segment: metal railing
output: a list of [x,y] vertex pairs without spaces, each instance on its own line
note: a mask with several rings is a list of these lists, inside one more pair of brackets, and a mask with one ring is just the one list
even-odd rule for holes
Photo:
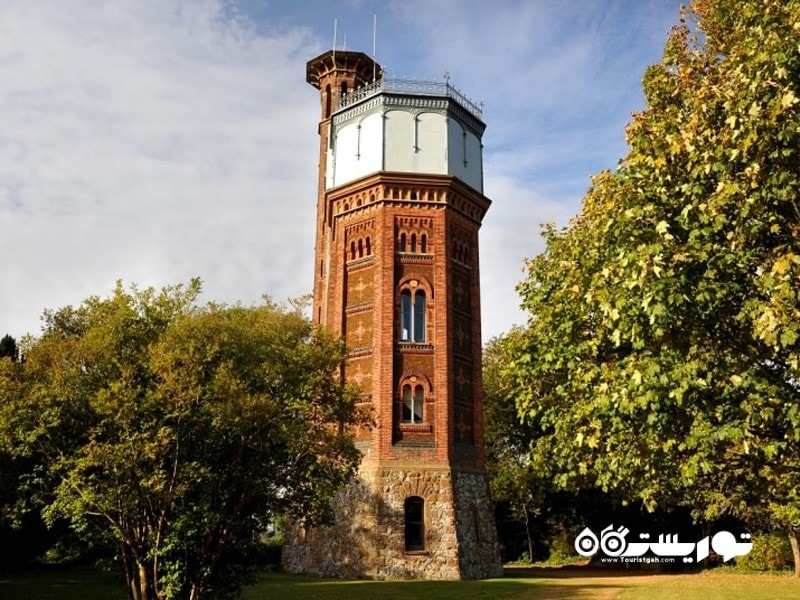
[[438,96],[451,98],[478,119],[482,118],[482,105],[477,105],[456,88],[450,84],[448,79],[443,82],[395,78],[384,78],[361,87],[339,98],[337,104],[337,110],[344,108],[381,92],[392,92],[415,95]]

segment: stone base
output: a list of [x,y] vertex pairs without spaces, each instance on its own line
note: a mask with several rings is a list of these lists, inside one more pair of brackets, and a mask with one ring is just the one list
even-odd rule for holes
[[[365,463],[354,480],[339,492],[333,502],[335,522],[330,526],[307,529],[297,526],[287,528],[281,566],[286,572],[346,578],[399,579],[479,579],[503,576],[492,506],[485,472],[443,467]],[[405,551],[404,502],[410,496],[424,499],[424,550]]]

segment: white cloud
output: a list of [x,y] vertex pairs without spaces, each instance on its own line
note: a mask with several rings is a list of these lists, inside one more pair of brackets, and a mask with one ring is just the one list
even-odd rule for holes
[[314,208],[317,104],[301,78],[310,43],[305,29],[286,29],[269,37],[255,35],[245,22],[226,20],[217,2],[116,0],[102,3],[60,0],[51,2],[14,2],[0,7],[0,77],[4,83],[0,95],[0,253],[4,258],[3,283],[0,289],[0,326],[11,327],[14,335],[36,330],[41,309],[79,302],[88,295],[107,293],[117,278],[157,287],[199,275],[205,279],[207,296],[228,301],[256,301],[263,292],[282,298],[310,290]]
[[577,211],[591,174],[614,165],[624,153],[623,128],[632,111],[642,106],[639,82],[645,65],[658,60],[668,26],[676,20],[679,0],[580,0],[562,1],[483,0],[346,0],[297,2],[246,0],[8,0],[0,5],[0,254],[4,263],[0,288],[0,334],[37,332],[40,312],[110,291],[116,279],[157,286],[203,277],[208,298],[249,303],[268,293],[280,299],[311,290],[316,183],[318,99],[304,80],[304,64],[330,45],[333,18],[339,18],[339,44],[349,32],[348,48],[370,53],[372,16],[378,14],[378,59],[392,74],[438,78],[449,69],[454,84],[475,100],[486,99],[485,171],[486,193],[494,201],[481,232],[484,337],[499,333],[520,320],[515,286],[521,278],[522,260],[542,250],[538,224],[552,220],[562,224]]

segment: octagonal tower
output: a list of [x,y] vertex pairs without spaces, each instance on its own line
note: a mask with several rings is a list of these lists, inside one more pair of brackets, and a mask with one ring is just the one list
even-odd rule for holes
[[480,108],[446,82],[425,82],[385,79],[381,67],[361,52],[329,51],[307,63],[307,81],[320,91],[322,116],[319,126],[320,142],[313,309],[315,322],[343,336],[349,352],[343,376],[362,390],[361,402],[371,410],[376,426],[356,433],[362,459],[357,478],[338,495],[334,505],[336,520],[333,526],[313,529],[289,528],[282,563],[287,571],[346,577],[458,579],[494,577],[502,574],[492,507],[484,468],[478,230],[491,201],[483,195],[482,136],[485,127]]

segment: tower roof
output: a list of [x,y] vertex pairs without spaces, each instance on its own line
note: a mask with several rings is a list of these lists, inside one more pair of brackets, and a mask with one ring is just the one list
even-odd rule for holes
[[384,69],[371,58],[362,52],[330,50],[307,62],[306,80],[310,84],[320,90],[322,79],[337,73],[345,72],[353,74],[357,85],[362,86],[382,77]]

